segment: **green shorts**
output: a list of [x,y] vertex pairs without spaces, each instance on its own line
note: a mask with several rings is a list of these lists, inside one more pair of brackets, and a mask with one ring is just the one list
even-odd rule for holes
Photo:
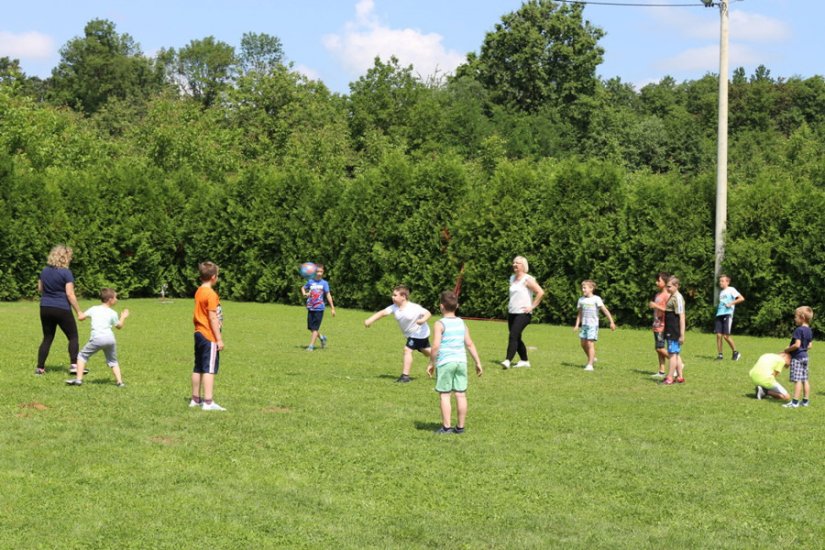
[[461,363],[453,362],[437,366],[436,370],[437,374],[436,379],[436,391],[440,393],[461,392],[466,392],[468,385],[467,365],[465,361]]

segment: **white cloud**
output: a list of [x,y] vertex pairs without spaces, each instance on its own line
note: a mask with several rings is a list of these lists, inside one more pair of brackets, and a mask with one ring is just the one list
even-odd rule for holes
[[323,38],[323,44],[327,50],[336,56],[351,76],[359,76],[372,67],[376,56],[385,61],[394,55],[402,66],[413,65],[415,71],[422,77],[453,72],[465,59],[464,55],[458,52],[446,49],[442,43],[443,37],[436,33],[424,33],[417,29],[406,28],[394,29],[381,22],[374,12],[374,0],[359,0],[355,6],[356,20],[347,23],[341,33],[328,35]]
[[305,76],[310,80],[319,80],[320,76],[319,72],[309,67],[304,65],[299,64],[293,66],[291,69]]
[[[708,13],[701,11],[690,11],[658,9],[652,9],[648,12],[656,22],[658,29],[668,35],[701,40],[713,40],[718,43],[720,32],[720,24],[718,8],[713,8],[713,14],[710,18]],[[791,29],[785,22],[768,16],[741,10],[730,10],[729,27],[731,40],[740,40],[754,42],[781,42],[791,38]]]
[[730,27],[732,39],[756,42],[782,42],[791,38],[792,33],[790,27],[784,22],[773,18],[758,14],[741,11],[732,11],[730,15]]
[[[718,44],[688,49],[674,56],[656,62],[656,68],[667,74],[677,74],[684,71],[697,71],[719,73],[719,49]],[[761,64],[766,64],[770,55],[747,45],[731,44],[729,48],[729,65],[731,69],[741,66],[751,66]]]
[[46,35],[36,32],[13,33],[0,31],[0,56],[7,56],[12,58],[25,59],[47,59],[52,56],[55,52],[54,42],[52,38]]

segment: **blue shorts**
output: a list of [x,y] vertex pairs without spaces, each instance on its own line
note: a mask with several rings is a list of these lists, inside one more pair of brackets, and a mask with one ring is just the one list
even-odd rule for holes
[[405,344],[406,347],[412,350],[422,351],[422,350],[431,348],[430,343],[428,338],[408,338]]
[[582,325],[580,329],[579,336],[581,340],[597,341],[599,328],[597,325],[595,326]]
[[195,344],[194,347],[195,359],[193,372],[203,374],[217,374],[219,369],[219,353],[216,343],[210,341],[199,332],[195,332],[194,337]]
[[681,343],[677,340],[667,340],[667,348],[668,354],[679,354],[681,351]]
[[308,330],[313,331],[319,331],[323,318],[324,310],[308,310],[307,315],[307,326]]

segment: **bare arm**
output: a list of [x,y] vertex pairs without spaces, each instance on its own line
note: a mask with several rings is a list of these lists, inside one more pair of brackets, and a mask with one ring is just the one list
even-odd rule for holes
[[216,342],[218,351],[224,350],[224,344],[221,333],[221,324],[216,311],[211,309],[208,313],[209,317],[210,327],[212,331],[216,338]]
[[[70,282],[65,284],[65,292],[68,300],[70,304],[77,314],[78,320],[82,320],[85,319],[85,315],[80,308],[75,295],[74,288],[74,284]],[[39,281],[40,285],[38,286],[42,287],[42,282]]]
[[434,362],[436,361],[440,346],[443,334],[443,324],[439,322],[435,322],[433,329],[433,341],[431,347],[429,361],[427,368],[427,373],[430,378],[432,378],[434,371]]
[[331,315],[335,318],[335,308],[332,295],[330,291],[326,293],[327,300],[330,306]]
[[376,321],[384,317],[389,314],[384,310],[380,310],[374,314],[364,321],[364,325],[368,328]]
[[611,330],[615,330],[616,326],[611,314],[607,308],[605,307],[607,306],[603,306],[602,305],[601,310],[603,313],[608,319],[610,323],[610,326]]
[[465,322],[465,336],[464,340],[465,346],[467,350],[470,354],[474,361],[476,370],[478,376],[483,376],[483,370],[481,362],[475,346],[470,336],[469,327],[467,327]]
[[534,278],[530,277],[526,283],[527,288],[534,293],[534,297],[529,311],[525,311],[525,313],[531,313],[534,309],[538,307],[542,300],[544,295],[544,290],[537,282]]
[[582,311],[579,307],[577,310],[577,316],[573,329],[573,331],[577,331],[579,328],[581,323]]
[[795,339],[788,347],[784,349],[784,353],[792,353],[800,349],[801,345],[801,340],[799,339]]
[[680,335],[679,342],[680,344],[685,342],[685,313],[683,312],[679,314]]
[[422,313],[416,321],[416,324],[420,325],[424,325],[430,318],[432,316],[431,312],[425,309],[423,315]]
[[125,321],[125,320],[130,314],[129,309],[125,309],[121,312],[120,317],[118,323],[114,326],[118,329],[122,329],[124,325]]

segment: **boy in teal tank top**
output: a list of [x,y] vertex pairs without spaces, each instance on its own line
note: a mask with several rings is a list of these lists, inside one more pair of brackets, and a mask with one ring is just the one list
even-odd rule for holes
[[[432,350],[427,372],[430,377],[436,372],[436,390],[440,396],[440,407],[442,418],[442,427],[435,433],[442,434],[454,433],[459,434],[464,433],[467,408],[466,392],[468,383],[466,349],[475,361],[477,375],[482,376],[483,370],[477,351],[464,321],[456,316],[458,306],[457,297],[453,291],[443,291],[440,297],[440,309],[444,317],[434,324]],[[457,413],[457,423],[455,428],[451,427],[451,394],[455,394]]]

